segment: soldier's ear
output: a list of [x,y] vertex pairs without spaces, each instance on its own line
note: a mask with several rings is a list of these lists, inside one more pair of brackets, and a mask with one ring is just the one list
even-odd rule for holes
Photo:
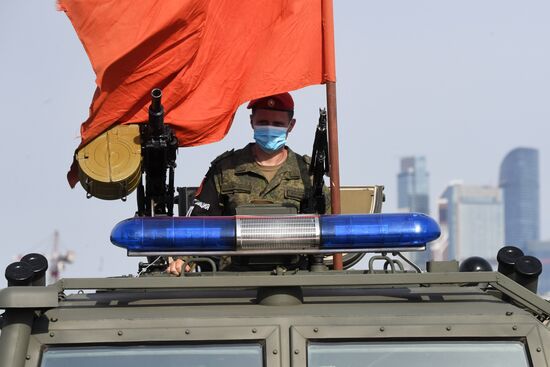
[[289,126],[287,132],[288,133],[290,133],[292,130],[296,122],[296,119],[291,119],[290,124],[289,122]]

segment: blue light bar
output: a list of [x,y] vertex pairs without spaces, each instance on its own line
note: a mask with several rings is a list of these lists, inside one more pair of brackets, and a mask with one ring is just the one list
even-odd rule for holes
[[396,213],[391,214],[347,215],[326,215],[320,217],[321,237],[321,249],[359,249],[367,247],[390,248],[416,247],[424,245],[428,242],[434,240],[440,236],[440,227],[431,217],[417,213]]
[[370,252],[396,249],[403,250],[419,250],[428,242],[440,237],[439,225],[431,218],[423,214],[411,213],[392,214],[279,216],[194,217],[137,217],[125,220],[116,225],[111,234],[111,243],[126,249],[131,253],[232,255],[262,253],[332,253],[341,251]]
[[115,226],[111,233],[111,242],[117,246],[125,248],[129,251],[144,252],[153,252],[157,251],[176,252],[180,251],[193,252],[213,251],[226,252],[233,251],[235,247],[235,222],[233,217],[136,217],[122,221]]

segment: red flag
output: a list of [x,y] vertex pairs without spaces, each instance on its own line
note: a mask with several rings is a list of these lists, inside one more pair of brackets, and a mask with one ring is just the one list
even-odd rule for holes
[[90,108],[90,116],[81,126],[82,147],[115,124],[147,121],[151,90],[157,87],[163,89],[163,103],[166,113],[165,122],[172,126],[181,146],[198,145],[218,141],[226,135],[238,106],[251,99],[335,80],[332,34],[323,37],[323,24],[332,33],[332,6],[326,6],[326,0],[60,0],[58,5],[68,15],[84,46],[97,76],[97,89]]

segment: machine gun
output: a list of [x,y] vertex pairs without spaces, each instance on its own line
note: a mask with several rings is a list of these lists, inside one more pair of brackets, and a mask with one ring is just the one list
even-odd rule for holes
[[311,162],[309,169],[309,175],[313,177],[312,186],[308,195],[306,195],[306,202],[302,211],[305,213],[312,213],[325,214],[326,208],[326,198],[323,190],[324,186],[324,176],[329,174],[329,160],[327,126],[327,117],[325,109],[320,109],[320,113],[318,125],[316,129],[315,137],[313,147]]
[[[164,109],[161,103],[162,91],[157,88],[152,90],[151,95],[152,101],[149,107],[149,122],[140,126],[142,160],[142,177],[137,194],[138,216],[173,215],[174,195],[174,172],[176,165],[176,158],[178,146],[178,141],[170,127],[164,124]],[[168,174],[168,184],[166,182]]]

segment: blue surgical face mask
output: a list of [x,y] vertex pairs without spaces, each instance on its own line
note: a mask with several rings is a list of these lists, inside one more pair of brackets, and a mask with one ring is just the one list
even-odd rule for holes
[[280,150],[285,146],[288,129],[284,127],[278,127],[272,126],[266,125],[268,126],[258,126],[254,127],[254,137],[255,141],[259,146],[262,150],[268,153],[274,153]]

